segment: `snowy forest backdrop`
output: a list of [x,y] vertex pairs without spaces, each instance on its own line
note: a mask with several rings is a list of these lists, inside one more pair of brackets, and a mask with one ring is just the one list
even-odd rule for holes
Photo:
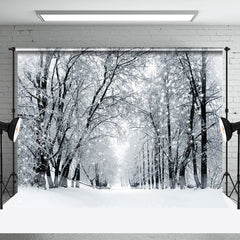
[[18,113],[23,120],[18,143],[18,168],[19,184],[45,187],[45,179],[47,188],[68,187],[68,179],[72,179],[76,182],[80,181],[98,188],[110,188],[115,184],[137,188],[155,189],[196,187],[201,188],[218,188],[221,179],[222,169],[222,142],[218,124],[218,118],[221,114],[222,98],[222,52],[204,51],[159,51],[151,49],[109,49],[105,50],[97,49],[82,49],[77,52],[66,51],[18,52]]

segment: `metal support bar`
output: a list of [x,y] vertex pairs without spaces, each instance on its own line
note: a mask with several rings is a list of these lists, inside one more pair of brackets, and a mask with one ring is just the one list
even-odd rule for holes
[[[224,179],[225,179],[225,182],[226,196],[230,197],[235,189],[236,193],[237,192],[236,188],[235,188],[233,180],[228,170],[228,142],[226,142],[226,148],[225,153],[226,151],[225,167],[226,169],[219,186],[220,187]],[[228,107],[228,53],[230,49],[229,47],[225,47],[224,50],[225,50],[226,58],[226,66],[225,64],[226,70],[226,90],[225,96],[226,100],[225,109],[226,119],[228,119],[229,108]],[[229,189],[228,190],[229,185],[229,178],[230,180],[231,185],[232,183],[233,188],[232,192],[229,194],[228,195]]]
[[[238,150],[237,165],[237,181],[235,185],[234,184],[234,188],[237,194],[237,209],[240,209],[240,130],[237,131],[238,137]],[[233,189],[232,193],[234,191]]]
[[0,129],[0,169],[1,167],[0,174],[0,209],[3,209],[3,193],[2,189],[3,185],[3,171],[2,156],[2,137],[3,131],[4,130]]
[[[15,116],[15,47],[13,47],[12,50],[12,84],[13,88],[12,93],[12,117],[14,120]],[[15,194],[15,174],[16,176],[15,169],[15,145],[13,141],[12,148],[12,175],[11,173],[12,179],[12,196],[16,195]]]
[[[231,49],[227,47],[224,48],[224,49],[226,53],[226,90],[225,88],[226,92],[226,96],[225,94],[226,100],[225,111],[226,115],[226,119],[228,119],[228,111],[229,113],[228,104],[228,51]],[[226,148],[225,152],[226,152],[225,158],[226,156],[225,163],[226,161],[225,165],[227,166],[225,166],[226,170],[225,174],[226,180],[226,194],[228,197],[228,178],[230,174],[229,175],[228,168],[228,142],[226,142]]]
[[[6,184],[3,183],[3,181],[1,181],[1,205],[2,203],[2,196],[5,191],[7,192],[10,197],[14,196],[15,194],[15,187],[17,176],[16,172],[15,171],[15,145],[13,142],[12,149],[12,172],[9,177]],[[14,47],[8,49],[11,51],[12,51],[12,118],[15,118],[15,52],[16,48]],[[9,184],[11,179],[12,179],[12,194],[10,194],[7,188],[8,184]],[[2,155],[1,156],[1,165],[2,163]],[[1,143],[2,145],[2,141],[1,139]],[[1,170],[2,172],[2,168],[1,166]],[[2,173],[1,176],[2,178]],[[1,153],[2,154],[2,150]],[[1,206],[2,208],[2,205]]]

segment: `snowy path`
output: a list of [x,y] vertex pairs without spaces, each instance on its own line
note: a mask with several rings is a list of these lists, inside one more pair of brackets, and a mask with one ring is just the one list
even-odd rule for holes
[[[27,188],[19,187],[19,193],[16,195],[4,205],[4,209],[21,208],[230,208],[223,195],[221,190],[214,190],[210,189],[200,190],[189,189],[183,190],[178,189],[174,190],[167,189],[163,190],[148,190],[136,189],[134,190],[126,188],[117,188],[109,190],[100,190],[82,186],[80,189],[72,188],[64,188],[44,190],[35,188]],[[234,204],[229,204],[234,208]]]
[[[240,215],[234,203],[222,194],[221,190],[196,190],[188,189],[183,191],[179,190],[134,190],[126,189],[104,190],[96,190],[82,186],[81,189],[63,188],[44,191],[46,190],[30,188],[19,188],[19,193],[6,203],[3,210],[0,215],[0,232],[23,233],[54,233],[137,233],[159,233],[163,232],[180,233],[180,232],[189,233],[210,232],[208,233],[236,232],[240,232],[239,224],[240,220]],[[226,221],[222,221],[223,218],[231,220],[231,224],[226,224]]]

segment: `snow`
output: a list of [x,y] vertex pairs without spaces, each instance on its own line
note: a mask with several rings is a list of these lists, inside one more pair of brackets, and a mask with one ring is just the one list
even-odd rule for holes
[[240,212],[236,210],[236,205],[219,190],[195,190],[191,189],[183,190],[135,190],[125,189],[101,190],[93,189],[81,186],[80,190],[71,188],[66,189],[62,188],[50,190],[44,190],[33,188],[25,188],[19,187],[19,192],[4,205],[4,209],[0,213],[0,232],[3,233],[235,233],[239,233]]
[[4,205],[4,209],[25,208],[101,208],[230,208],[235,208],[234,204],[228,204],[225,199],[221,190],[207,189],[188,189],[182,190],[178,189],[172,190],[168,189],[162,190],[156,190],[123,188],[117,187],[110,189],[95,189],[81,185],[79,189],[75,188],[64,188],[50,189],[46,190],[37,188],[27,187],[19,187],[18,194]]

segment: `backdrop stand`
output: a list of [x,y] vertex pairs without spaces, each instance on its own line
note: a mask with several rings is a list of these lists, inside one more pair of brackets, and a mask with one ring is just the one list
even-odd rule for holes
[[[225,179],[225,182],[226,196],[230,197],[232,193],[229,196],[228,193],[228,179],[230,179],[230,181],[233,187],[233,191],[232,192],[235,190],[236,192],[236,189],[232,178],[229,172],[228,171],[228,142],[226,142],[226,148],[225,153],[226,151],[225,168],[226,168],[225,173],[224,173],[220,183],[219,188],[220,188],[224,179]],[[228,111],[229,113],[228,104],[228,52],[230,49],[229,47],[225,47],[224,49],[226,54],[226,103],[225,107],[226,119],[228,119]]]
[[[6,185],[4,185],[4,188],[2,194],[6,191],[5,190],[7,191],[10,198],[14,196],[16,192],[15,191],[16,180],[18,179],[17,174],[15,171],[15,145],[13,142],[12,147],[12,172],[9,177],[6,183]],[[15,116],[15,52],[16,48],[14,47],[8,49],[11,51],[12,51],[12,117],[14,120]],[[7,188],[9,184],[11,179],[12,179],[12,194],[10,194]]]
[[240,209],[240,130],[237,131],[238,137],[238,155],[237,162],[238,160],[237,165],[237,180],[236,184],[235,184],[233,189],[230,194],[229,196],[230,198],[234,191],[235,190],[237,194],[237,209]]
[[[7,187],[9,180],[8,181],[6,185],[4,185],[3,181],[3,153],[2,148],[3,150],[2,143],[2,139],[3,131],[7,132],[8,136],[9,139],[14,142],[16,141],[19,134],[19,131],[21,123],[21,118],[15,118],[10,122],[1,122],[0,120],[0,164],[1,170],[0,174],[1,174],[0,178],[1,184],[1,190],[0,188],[1,194],[1,198],[0,200],[1,204],[1,208],[2,210],[3,200],[3,194],[5,190],[7,191],[11,199],[11,196],[8,191],[7,188]],[[4,186],[4,190],[2,190],[2,187]]]
[[2,192],[3,186],[3,171],[2,166],[3,168],[2,159],[2,139],[3,131],[4,130],[0,129],[0,166],[1,170],[0,175],[0,209],[3,209],[3,190]]
[[0,129],[0,209],[3,209],[3,194],[6,188],[7,194],[8,192],[9,197],[11,197],[10,194],[7,189],[6,186],[3,181],[3,159],[2,161],[3,156],[2,145],[2,139],[3,131],[4,130]]
[[3,194],[6,188],[7,194],[8,192],[9,197],[11,197],[9,192],[6,187],[6,186],[3,181],[3,159],[2,161],[3,156],[2,139],[3,131],[4,130],[0,129],[0,209],[3,209]]
[[238,157],[237,172],[237,182],[235,186],[236,188],[237,186],[238,197],[237,202],[238,200],[237,207],[239,210],[240,208],[240,130],[238,130]]

